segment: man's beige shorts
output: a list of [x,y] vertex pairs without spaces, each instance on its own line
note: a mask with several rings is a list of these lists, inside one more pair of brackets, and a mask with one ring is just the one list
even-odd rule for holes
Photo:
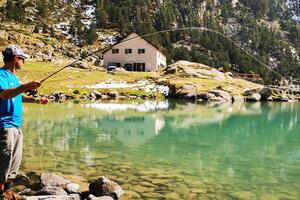
[[16,128],[0,128],[0,183],[4,183],[9,179],[14,179],[16,176],[21,163],[22,155],[23,136],[21,130]]

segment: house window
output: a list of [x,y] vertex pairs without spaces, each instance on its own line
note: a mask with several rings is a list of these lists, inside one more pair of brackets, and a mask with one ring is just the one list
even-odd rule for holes
[[145,49],[138,49],[138,54],[145,54]]
[[131,54],[132,53],[132,49],[125,49],[125,54]]
[[112,49],[112,54],[118,54],[119,53],[119,49]]

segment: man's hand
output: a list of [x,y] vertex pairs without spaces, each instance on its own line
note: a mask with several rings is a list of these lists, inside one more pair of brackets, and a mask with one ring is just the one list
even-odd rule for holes
[[48,103],[49,101],[46,97],[42,97],[38,99],[38,103],[43,104],[44,104],[44,105]]
[[21,91],[22,93],[27,91],[30,90],[34,90],[40,87],[41,85],[42,84],[38,81],[32,81],[21,85],[20,87],[22,91]]

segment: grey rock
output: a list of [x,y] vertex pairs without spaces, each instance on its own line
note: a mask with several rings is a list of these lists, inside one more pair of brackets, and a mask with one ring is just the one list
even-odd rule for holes
[[65,190],[70,194],[79,194],[80,192],[80,188],[79,184],[71,183],[70,183],[66,185]]
[[81,61],[79,62],[77,62],[71,65],[70,67],[84,69],[88,69],[89,68],[87,64]]
[[95,90],[93,90],[92,93],[94,93],[97,99],[101,98],[101,93],[99,91]]
[[245,96],[249,96],[253,94],[258,92],[256,88],[252,88],[254,89],[246,89],[243,91],[243,95]]
[[78,90],[74,90],[73,93],[76,94],[80,94],[80,91]]
[[89,194],[89,200],[114,200],[112,197],[108,196],[95,197],[95,196],[91,194],[90,196]]
[[60,187],[65,188],[67,184],[71,183],[71,181],[64,178],[60,176],[50,173],[43,173],[41,176],[41,182],[43,186],[45,186]]
[[236,95],[232,97],[232,100],[235,102],[240,102],[244,101],[244,98],[243,97],[239,95]]
[[109,92],[108,95],[110,98],[118,98],[119,94],[118,92],[114,91],[113,92]]
[[47,98],[51,101],[55,101],[56,100],[55,96],[51,95]]
[[248,101],[252,101],[257,102],[255,101],[260,101],[261,97],[261,95],[257,93],[253,93],[251,96],[245,97],[245,100]]
[[114,72],[127,72],[124,68],[120,67],[117,68],[112,70]]
[[95,98],[97,98],[95,93],[91,92],[89,96],[90,99],[95,100],[97,99]]
[[101,94],[101,99],[109,99],[110,97],[110,96],[103,94],[102,96]]
[[188,98],[192,98],[196,99],[197,97],[197,88],[195,86],[186,84],[187,85],[184,85],[178,89],[177,88],[176,95],[176,96],[181,97]]
[[220,97],[224,99],[225,100],[231,101],[232,99],[231,95],[229,95],[229,93],[225,91],[219,90],[212,90],[208,92],[211,93],[218,97]]
[[44,187],[40,190],[36,192],[36,195],[67,195],[67,193],[64,189],[60,187],[46,186]]
[[198,98],[202,99],[207,101],[208,100],[212,98],[216,97],[215,94],[209,93],[203,93],[199,95],[198,94]]
[[97,179],[97,180],[93,182],[89,185],[89,189],[90,193],[97,197],[104,196],[109,196],[115,199],[119,199],[125,194],[121,187],[116,183],[110,180],[103,176],[102,176]]
[[38,196],[25,197],[25,200],[79,200],[81,199],[79,195],[71,194],[73,195],[50,195],[52,196],[48,195]]
[[136,95],[130,95],[129,98],[132,99],[137,99],[139,97]]
[[287,102],[292,99],[289,99],[289,96],[286,94],[281,94],[281,95],[273,97],[273,101]]
[[190,67],[184,66],[183,70],[184,72],[185,73],[190,76],[194,77],[203,78],[200,74],[199,75],[196,69]]
[[40,49],[44,47],[46,45],[43,43],[38,42],[38,43],[33,44],[38,48]]
[[272,97],[273,91],[271,88],[266,87],[262,89],[259,91],[259,93],[261,96],[262,100],[267,100],[271,95]]
[[175,74],[177,71],[177,67],[175,66],[169,66],[165,68],[164,73],[167,74]]
[[29,196],[33,195],[33,191],[31,189],[27,188],[28,189],[25,189],[18,193],[19,195],[24,196]]
[[29,177],[25,175],[19,174],[18,174],[14,181],[14,185],[16,186],[17,185],[22,185],[28,187],[30,186]]
[[207,101],[217,102],[228,101],[226,100],[221,97],[214,97],[212,98],[211,98]]
[[121,95],[117,98],[121,100],[128,99],[128,97],[124,95]]
[[42,188],[41,179],[40,175],[34,172],[30,172],[28,173],[27,174],[27,175],[29,179],[29,187],[33,190],[38,190]]

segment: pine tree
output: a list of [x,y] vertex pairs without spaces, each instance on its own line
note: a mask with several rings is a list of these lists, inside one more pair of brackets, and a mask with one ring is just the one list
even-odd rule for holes
[[48,1],[44,0],[39,0],[37,4],[38,15],[44,19],[47,19],[49,15],[49,8]]

